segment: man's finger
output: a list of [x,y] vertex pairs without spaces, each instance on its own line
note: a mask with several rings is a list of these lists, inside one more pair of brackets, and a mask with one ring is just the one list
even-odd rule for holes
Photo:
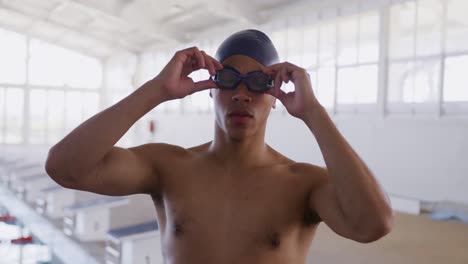
[[284,63],[288,69],[293,70],[300,69],[302,68],[290,62],[286,62]]
[[212,88],[217,88],[216,83],[214,81],[210,80],[205,80],[197,82],[194,83],[195,91],[196,92]]
[[205,51],[201,51],[205,59],[206,67],[205,67],[208,71],[210,75],[214,75],[215,73],[215,68],[214,63],[211,57],[206,54]]
[[219,70],[223,68],[223,65],[218,61],[216,59],[209,55],[207,55],[209,59],[210,59],[214,66],[215,70]]
[[223,65],[217,60],[214,58],[210,56],[210,59],[211,57],[214,63],[215,68],[218,70],[223,69]]
[[281,85],[282,87],[282,83],[281,74],[279,72],[275,72],[273,76],[274,76],[274,87],[272,88],[276,89],[280,89]]
[[188,48],[187,53],[191,59],[195,61],[196,63],[194,67],[195,68],[199,69],[201,68],[205,68],[205,59],[203,55],[197,47],[193,47],[189,49]]
[[282,67],[284,68],[281,68],[281,72],[280,73],[282,78],[285,83],[288,83],[290,80],[288,69],[286,67]]
[[280,70],[280,69],[284,67],[284,63],[278,63],[276,64],[275,64],[265,67],[264,70],[265,73],[270,72],[270,73],[272,72],[276,72]]
[[286,95],[286,93],[278,87],[279,88],[273,88],[266,91],[265,93],[269,94],[280,100],[282,102]]

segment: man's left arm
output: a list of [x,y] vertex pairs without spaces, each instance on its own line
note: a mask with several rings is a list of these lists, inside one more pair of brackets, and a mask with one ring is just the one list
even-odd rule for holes
[[[275,76],[275,87],[267,92],[280,100],[291,115],[303,120],[315,137],[322,152],[327,169],[315,170],[319,183],[311,192],[310,205],[328,226],[338,234],[356,241],[364,243],[375,241],[390,232],[393,222],[393,212],[388,198],[369,169],[340,133],[336,127],[323,106],[321,106],[314,94],[311,86],[310,77],[304,69],[286,62],[271,66],[265,69],[265,73]],[[290,81],[294,83],[296,89],[292,92],[286,93],[280,89],[281,83]]]

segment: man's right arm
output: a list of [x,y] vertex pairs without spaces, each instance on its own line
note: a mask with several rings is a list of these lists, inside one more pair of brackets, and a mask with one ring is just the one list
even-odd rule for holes
[[182,98],[199,91],[211,88],[216,88],[216,84],[211,80],[194,82],[188,75],[197,70],[206,69],[213,75],[216,69],[221,69],[222,65],[214,59],[195,47],[176,52],[172,59],[156,77],[116,104],[90,118],[75,129],[50,149],[45,169],[51,178],[64,187],[111,195],[127,195],[137,193],[149,193],[159,189],[159,167],[173,152],[174,148],[164,144],[149,144],[127,149],[114,146],[136,121],[156,106],[165,101]]
[[113,147],[136,121],[156,106],[164,101],[163,97],[159,92],[158,85],[155,80],[151,80],[134,92],[116,104],[90,118],[75,129],[50,149],[45,169],[51,178],[64,187],[95,192],[110,195],[124,195],[150,192],[149,186],[157,186],[157,178],[152,161],[147,158],[158,154],[158,144],[150,144],[128,149]]

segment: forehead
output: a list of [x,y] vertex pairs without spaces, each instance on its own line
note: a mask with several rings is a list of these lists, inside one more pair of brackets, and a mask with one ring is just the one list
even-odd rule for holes
[[265,66],[257,61],[247,56],[243,55],[234,55],[225,59],[222,63],[223,65],[227,65],[235,69],[241,73],[241,74],[245,74],[249,72],[255,71],[259,71],[264,70]]

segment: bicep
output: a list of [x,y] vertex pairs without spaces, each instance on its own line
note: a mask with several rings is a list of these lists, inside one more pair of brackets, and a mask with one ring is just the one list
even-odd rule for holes
[[113,195],[118,196],[142,193],[150,193],[158,184],[158,176],[151,159],[152,155],[158,155],[151,146],[149,144],[127,149],[118,147],[113,147],[90,173],[82,176],[78,183],[76,183],[76,189],[107,195]]
[[351,226],[346,220],[338,200],[334,186],[330,180],[326,169],[321,168],[317,175],[317,180],[313,189],[310,194],[310,206],[319,216],[327,226],[337,234],[344,237],[355,240],[356,235]]

